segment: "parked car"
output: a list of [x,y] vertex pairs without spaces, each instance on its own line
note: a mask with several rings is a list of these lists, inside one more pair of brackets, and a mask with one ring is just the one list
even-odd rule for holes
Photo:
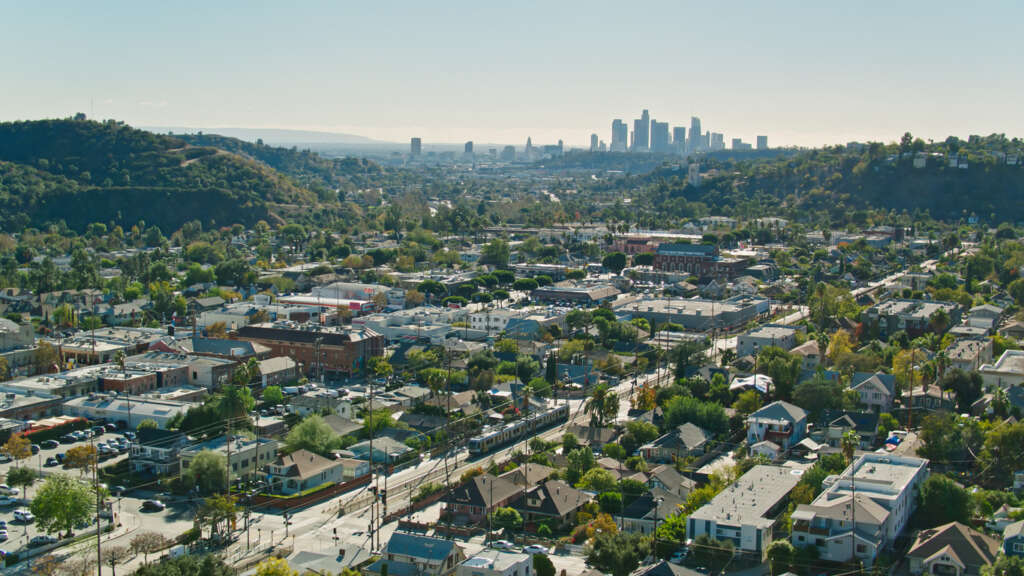
[[0,542],[9,540],[8,539],[8,533],[6,529],[0,529]]
[[120,485],[115,485],[110,488],[110,493],[119,496],[123,494],[123,493],[127,491],[127,487]]
[[0,453],[0,463],[7,463],[12,461],[12,459],[9,454],[4,453]]
[[59,463],[63,463],[64,460],[66,456],[66,453],[59,453],[55,456],[58,462]]
[[107,423],[105,426],[106,431],[112,433],[114,433],[118,431],[118,426],[114,423]]
[[158,500],[147,500],[142,503],[142,510],[151,512],[156,511],[162,511],[167,507],[164,503]]
[[683,564],[688,554],[688,548],[682,548],[673,553],[671,557],[669,558],[669,562],[675,564]]
[[16,495],[19,491],[15,488],[13,488],[7,484],[0,484],[0,494],[5,495]]
[[541,545],[534,544],[523,547],[523,553],[532,555],[537,554],[542,554],[546,555],[550,553],[548,548]]
[[40,444],[42,448],[47,449],[54,449],[59,447],[59,441],[51,439],[44,441]]
[[60,443],[64,444],[68,444],[76,442],[79,439],[72,433],[68,433],[63,435],[59,438]]
[[56,537],[48,535],[37,535],[30,540],[28,544],[29,547],[32,548],[43,546],[56,543],[58,541]]
[[124,431],[123,436],[129,440],[134,441],[136,437],[135,433],[131,431]]
[[45,462],[44,466],[47,467],[54,467],[59,465],[61,463],[54,457],[49,457]]
[[491,543],[491,547],[498,550],[510,550],[514,549],[514,545],[512,542],[505,540],[498,540]]
[[6,521],[0,520],[0,529],[4,529],[5,530],[7,529],[7,525]]
[[37,444],[35,444],[34,443],[30,445],[30,450],[32,455],[34,455],[38,454],[40,450],[40,446]]
[[0,496],[0,507],[8,506],[13,505],[16,501],[15,499],[9,496]]
[[100,436],[106,433],[107,429],[103,426],[96,425],[98,426],[96,426],[92,427],[91,432],[96,436]]
[[24,523],[30,523],[34,520],[34,516],[29,510],[25,509],[19,509],[15,510],[13,514],[14,520]]

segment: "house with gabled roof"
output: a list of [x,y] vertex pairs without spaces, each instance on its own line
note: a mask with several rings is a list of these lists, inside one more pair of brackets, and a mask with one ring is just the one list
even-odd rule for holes
[[859,394],[860,403],[876,412],[888,412],[891,408],[896,391],[895,386],[895,376],[880,372],[872,373],[856,372],[851,379],[850,388]]
[[775,443],[784,452],[805,437],[807,426],[807,414],[802,408],[784,401],[775,401],[750,414],[747,419],[748,428],[747,437],[748,447],[766,440]]
[[377,561],[362,569],[363,574],[369,576],[381,576],[385,573],[391,576],[446,576],[454,573],[457,565],[465,560],[465,553],[454,541],[404,532],[394,532]]
[[462,483],[450,491],[442,500],[444,507],[444,514],[450,515],[458,524],[475,524],[481,522],[498,507],[506,507],[515,498],[523,493],[524,487],[513,483],[506,479],[485,473],[474,477]]
[[343,468],[341,463],[324,457],[304,449],[300,449],[290,454],[280,456],[268,465],[267,469],[271,485],[278,489],[280,493],[287,495],[302,492],[321,485],[339,483],[343,481]]
[[592,499],[589,495],[560,480],[549,480],[532,488],[514,500],[511,506],[520,512],[524,520],[524,525],[528,528],[545,522],[555,528],[570,527],[575,524],[576,512]]
[[912,575],[931,574],[950,576],[979,576],[983,567],[991,565],[995,560],[1000,547],[998,541],[957,521],[940,526],[920,531],[906,555],[909,561],[909,570]]
[[671,462],[675,459],[698,455],[704,452],[710,435],[690,421],[679,426],[675,429],[640,447],[637,452],[648,461],[661,462]]

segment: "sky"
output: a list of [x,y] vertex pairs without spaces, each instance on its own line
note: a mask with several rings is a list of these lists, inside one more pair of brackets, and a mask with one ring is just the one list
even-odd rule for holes
[[906,130],[925,139],[995,133],[1024,137],[1024,76],[1019,69],[1024,2],[774,0],[716,2],[664,1],[414,1],[341,2],[175,1],[27,2],[0,0],[0,120],[65,117],[82,111],[97,119],[115,118],[136,126],[279,128],[344,132],[387,141],[406,142],[414,136],[433,142],[534,143],[588,144],[591,132],[609,142],[612,119],[631,121],[646,107],[656,120],[682,126],[698,115],[705,129],[753,142],[757,134],[768,135],[770,145],[818,146],[857,140],[896,141]]

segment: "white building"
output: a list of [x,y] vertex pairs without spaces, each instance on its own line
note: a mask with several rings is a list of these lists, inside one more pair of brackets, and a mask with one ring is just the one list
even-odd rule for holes
[[720,541],[728,539],[733,542],[737,550],[764,559],[768,547],[772,541],[773,527],[779,514],[784,511],[790,492],[801,479],[792,468],[764,465],[757,465],[691,515],[687,522],[687,536],[694,539],[705,534]]
[[93,420],[101,419],[107,422],[124,422],[130,429],[134,429],[144,420],[154,420],[159,428],[166,429],[168,423],[178,415],[184,414],[189,408],[199,406],[196,403],[158,399],[150,397],[109,394],[91,394],[89,395],[68,400],[64,403],[63,414],[70,416],[83,417]]
[[743,334],[739,335],[737,342],[737,357],[757,356],[759,351],[767,347],[777,347],[787,351],[791,350],[796,344],[796,329],[788,326],[768,324],[768,325],[760,326]]
[[1024,350],[1006,350],[994,364],[984,364],[978,370],[982,377],[986,387],[998,386],[1004,388],[1016,386],[1024,383]]
[[[793,525],[792,542],[796,547],[816,546],[821,559],[839,562],[851,561],[853,553],[868,566],[873,562],[879,551],[889,547],[904,531],[917,505],[919,487],[928,477],[927,460],[883,454],[869,453],[860,457],[840,475],[827,478],[824,483],[825,489],[810,505],[799,505],[792,515]],[[856,553],[851,537],[856,533]]]
[[507,552],[490,549],[485,549],[458,565],[455,572],[456,576],[533,576],[532,555],[521,553]]

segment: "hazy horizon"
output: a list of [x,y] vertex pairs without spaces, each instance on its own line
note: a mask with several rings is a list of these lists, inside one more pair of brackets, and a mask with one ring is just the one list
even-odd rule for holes
[[157,4],[116,1],[97,5],[67,2],[1,5],[0,17],[12,25],[0,41],[9,89],[0,94],[1,120],[65,117],[81,111],[96,119],[116,118],[135,126],[301,130],[349,134],[384,142],[407,143],[414,135],[427,144],[489,143],[522,145],[530,136],[537,145],[564,140],[567,147],[587,147],[591,132],[610,143],[610,122],[619,117],[631,125],[645,107],[654,119],[682,126],[698,115],[705,129],[753,143],[757,134],[768,135],[770,146],[818,146],[857,140],[896,141],[905,130],[926,139],[996,133],[1024,136],[1024,78],[1014,72],[1017,51],[1014,41],[1024,5],[996,1],[976,10],[951,2],[868,3],[859,5],[790,1],[775,3],[739,2],[723,7],[689,2],[519,4],[513,7],[476,3],[355,5],[315,2],[288,5],[248,2]]

